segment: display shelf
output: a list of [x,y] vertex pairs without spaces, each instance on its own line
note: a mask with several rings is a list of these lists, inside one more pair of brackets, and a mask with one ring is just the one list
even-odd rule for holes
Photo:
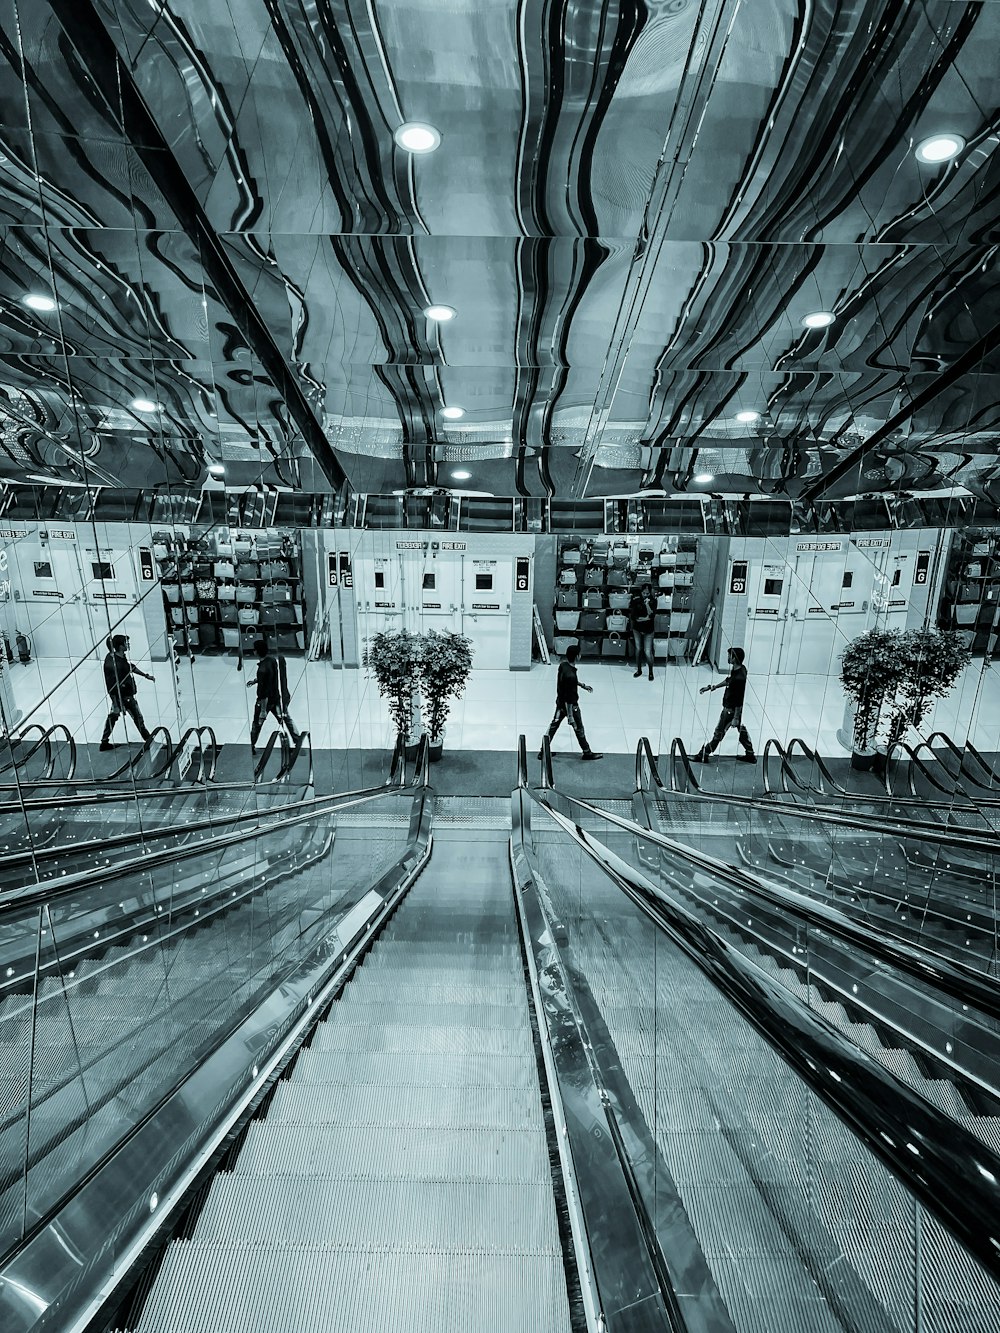
[[955,535],[945,576],[943,592],[938,611],[938,623],[941,628],[958,630],[963,633],[972,653],[991,657],[997,650],[996,622],[1000,603],[1000,536],[995,532],[973,529]]

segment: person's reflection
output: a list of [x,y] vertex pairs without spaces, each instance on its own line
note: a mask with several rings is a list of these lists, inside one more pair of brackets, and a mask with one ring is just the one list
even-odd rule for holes
[[111,706],[105,725],[99,748],[103,751],[113,750],[116,746],[110,739],[113,728],[124,711],[135,722],[143,741],[149,741],[150,735],[138,706],[134,675],[139,675],[150,681],[154,680],[153,676],[141,670],[129,661],[127,655],[129,640],[127,636],[119,634],[105,640],[108,650],[103,666],[105,683]]
[[268,713],[272,714],[278,722],[288,733],[293,744],[298,742],[299,734],[288,712],[290,693],[287,681],[287,671],[284,657],[273,655],[265,639],[258,639],[254,646],[259,662],[256,678],[247,682],[248,689],[256,685],[257,691],[256,702],[250,737],[252,755],[256,755],[256,744]]

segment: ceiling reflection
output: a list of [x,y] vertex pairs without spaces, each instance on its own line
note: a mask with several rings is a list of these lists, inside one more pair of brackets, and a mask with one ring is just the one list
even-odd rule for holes
[[[545,0],[430,7],[407,0],[167,0],[0,0],[0,480],[66,480],[114,488],[199,486],[221,462],[229,484],[367,491],[446,486],[454,461],[475,465],[472,486],[499,496],[575,498],[643,494],[777,498],[812,509],[858,497],[951,494],[995,504],[1000,443],[1000,113],[995,96],[1000,4],[941,0],[901,6],[889,0],[586,0],[564,11]],[[430,151],[409,153],[393,134],[411,120],[434,128]],[[916,146],[948,132],[954,155],[923,161]],[[438,303],[455,310],[446,323],[424,313]]]

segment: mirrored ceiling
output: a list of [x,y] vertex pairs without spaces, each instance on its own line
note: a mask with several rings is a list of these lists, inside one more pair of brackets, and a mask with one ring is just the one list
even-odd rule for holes
[[468,489],[509,496],[579,498],[644,494],[777,497],[812,506],[865,495],[954,494],[1000,502],[1000,104],[1000,2],[950,0],[490,0],[0,0],[0,479],[74,481],[108,487],[201,486],[212,468],[231,485],[386,491],[449,485],[449,463],[461,458]]

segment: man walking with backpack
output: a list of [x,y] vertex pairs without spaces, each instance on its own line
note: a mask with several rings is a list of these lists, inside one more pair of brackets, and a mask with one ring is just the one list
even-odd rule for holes
[[128,714],[136,725],[143,741],[150,740],[150,735],[138,706],[134,675],[139,675],[150,681],[154,680],[153,676],[141,670],[129,661],[127,655],[129,640],[126,635],[118,634],[105,640],[108,651],[103,664],[104,679],[110,703],[110,711],[106,720],[99,748],[102,752],[116,748],[110,738],[112,730],[123,712]]
[[271,654],[266,640],[260,639],[255,644],[255,652],[259,660],[256,678],[247,682],[248,689],[256,685],[257,691],[254,715],[251,725],[250,739],[252,755],[256,754],[256,743],[269,712],[288,733],[293,744],[298,742],[299,734],[288,712],[290,698],[285,659]]

